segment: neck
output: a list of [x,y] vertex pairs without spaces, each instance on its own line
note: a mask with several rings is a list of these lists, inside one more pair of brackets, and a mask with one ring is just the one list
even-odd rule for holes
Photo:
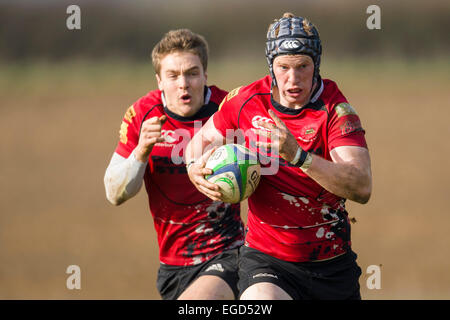
[[307,98],[304,102],[300,103],[287,103],[286,101],[282,101],[281,97],[280,96],[279,90],[277,86],[273,86],[271,90],[272,96],[275,101],[280,104],[286,107],[294,109],[299,109],[303,107],[309,103],[314,92],[317,87],[317,82],[315,82],[312,86]]
[[167,101],[165,97],[163,92],[162,91],[161,96],[161,97],[164,107],[171,111],[173,113],[179,116],[184,117],[191,117],[195,115],[201,108],[205,103],[205,98],[203,97],[199,104],[200,105],[192,106],[183,105],[181,106],[177,106],[168,102]]
[[191,117],[195,115],[201,108],[204,104],[203,101],[197,106],[185,106],[177,107],[173,105],[168,104],[164,106],[172,112],[182,117]]

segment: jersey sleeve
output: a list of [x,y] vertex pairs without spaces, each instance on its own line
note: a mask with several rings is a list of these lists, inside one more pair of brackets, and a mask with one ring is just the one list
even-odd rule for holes
[[159,90],[154,90],[139,99],[127,109],[121,123],[119,133],[119,140],[115,152],[124,157],[128,157],[138,144],[141,126],[141,124],[145,117],[147,119],[152,116],[151,111],[154,110],[156,111],[155,107],[162,106],[161,93]]
[[222,135],[222,136],[226,137],[226,129],[237,129],[238,110],[240,106],[239,101],[241,100],[237,96],[241,87],[239,87],[227,93],[228,94],[222,101],[217,112],[213,116],[213,122],[215,127]]
[[137,146],[139,139],[140,121],[139,117],[136,113],[137,102],[128,108],[123,118],[120,126],[119,135],[119,141],[117,146],[115,152],[124,157],[127,158],[135,148]]
[[329,151],[340,146],[358,146],[367,148],[367,144],[365,138],[365,131],[362,127],[360,119],[355,110],[349,103],[345,102],[337,103],[330,113],[330,120],[328,124],[328,147]]

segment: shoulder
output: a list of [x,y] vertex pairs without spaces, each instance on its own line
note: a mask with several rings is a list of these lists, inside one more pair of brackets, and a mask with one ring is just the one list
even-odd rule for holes
[[323,79],[323,83],[324,87],[323,92],[320,98],[328,105],[335,103],[344,102],[348,101],[338,87],[337,83],[331,80],[327,79]]
[[228,92],[222,89],[221,89],[214,85],[210,86],[209,87],[211,94],[210,101],[218,105],[222,102],[225,97],[227,96]]
[[149,114],[158,114],[162,115],[164,113],[163,109],[163,105],[161,97],[161,90],[154,90],[149,92],[145,95],[138,99],[130,108],[133,108],[133,110],[138,117],[138,118],[142,118]]
[[270,76],[266,76],[246,86],[240,87],[240,90],[234,94],[238,97],[245,100],[250,98],[255,95],[262,94],[270,94],[271,84],[271,78]]
[[349,104],[347,99],[338,87],[337,83],[333,81],[328,79],[323,80],[324,85],[324,89],[322,94],[320,98],[324,103],[326,107],[329,114],[336,113],[340,117],[345,115],[356,114],[356,112],[353,107]]
[[261,95],[270,95],[270,88],[271,80],[270,76],[266,76],[248,85],[238,87],[230,91],[227,96],[223,100],[219,109],[221,108],[223,104],[227,103],[239,107],[246,103],[250,99],[256,96]]

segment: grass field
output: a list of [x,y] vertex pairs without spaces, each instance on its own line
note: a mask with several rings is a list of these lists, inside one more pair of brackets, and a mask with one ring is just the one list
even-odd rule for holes
[[[117,61],[89,62],[78,61],[71,63],[57,64],[39,63],[20,65],[1,65],[0,80],[1,117],[0,158],[0,299],[159,299],[155,284],[159,264],[156,238],[144,190],[134,199],[119,207],[110,206],[104,196],[103,175],[116,144],[122,116],[128,106],[155,86],[151,66]],[[370,202],[365,206],[348,202],[349,213],[358,220],[353,226],[353,246],[363,273],[360,280],[364,299],[450,299],[450,258],[448,254],[450,215],[449,204],[450,170],[448,165],[450,128],[448,123],[450,94],[450,62],[444,59],[428,61],[372,60],[351,61],[329,60],[325,58],[321,69],[323,77],[335,79],[361,117],[372,158],[374,189]],[[263,56],[256,62],[250,58],[239,64],[232,61],[211,61],[208,81],[229,90],[257,79],[267,71]],[[67,290],[65,269],[72,263],[81,267],[81,290]],[[381,290],[368,290],[366,268],[370,265],[381,265]]]

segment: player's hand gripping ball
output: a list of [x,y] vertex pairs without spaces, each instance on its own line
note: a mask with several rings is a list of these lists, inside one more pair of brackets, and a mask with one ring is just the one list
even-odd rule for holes
[[257,155],[243,146],[235,144],[228,144],[218,148],[209,158],[204,168],[213,169],[213,174],[204,177],[210,182],[218,185],[224,202],[231,203],[237,203],[249,197],[256,189],[260,180],[260,165],[257,159]]

